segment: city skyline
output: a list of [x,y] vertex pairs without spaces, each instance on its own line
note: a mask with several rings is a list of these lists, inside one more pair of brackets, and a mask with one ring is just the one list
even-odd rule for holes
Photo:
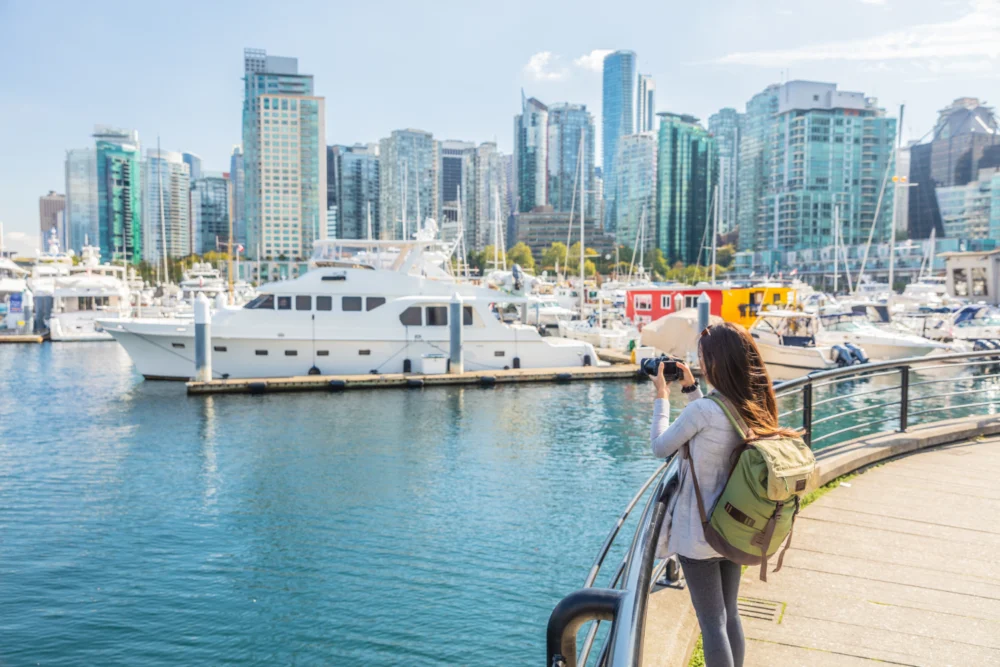
[[[614,48],[636,51],[640,69],[658,82],[657,110],[692,114],[703,120],[727,105],[742,111],[746,101],[769,84],[791,78],[835,82],[847,90],[865,90],[894,116],[900,102],[908,103],[904,139],[917,139],[932,129],[938,110],[957,97],[976,96],[991,104],[996,84],[987,79],[997,58],[1000,6],[984,0],[945,3],[853,0],[835,8],[803,7],[782,0],[765,12],[723,1],[692,10],[690,33],[666,46],[654,29],[638,34],[631,23],[593,20],[557,36],[522,18],[520,10],[509,13],[461,10],[500,29],[489,36],[464,37],[444,51],[420,40],[421,29],[448,14],[404,8],[399,23],[379,28],[399,38],[396,45],[378,52],[364,67],[343,68],[357,41],[302,39],[323,27],[349,21],[374,22],[383,8],[327,8],[317,4],[303,4],[316,18],[316,28],[255,21],[252,2],[244,13],[214,6],[194,23],[149,7],[96,18],[84,8],[67,5],[55,13],[27,5],[0,7],[0,41],[19,61],[0,111],[19,122],[3,124],[3,145],[26,159],[0,167],[0,221],[4,221],[8,245],[31,252],[38,244],[37,199],[50,190],[64,191],[65,150],[85,146],[95,123],[137,128],[146,147],[160,134],[163,147],[201,155],[206,170],[226,171],[232,147],[240,143],[241,55],[243,47],[254,45],[299,58],[302,69],[315,75],[317,95],[328,97],[326,144],[375,142],[399,128],[422,127],[441,140],[496,141],[502,153],[513,152],[509,118],[517,111],[520,89],[549,103],[580,103],[595,111],[595,124],[600,128],[602,55]],[[202,45],[170,63],[115,63],[130,84],[129,95],[119,95],[115,77],[102,78],[92,75],[116,55],[110,45],[94,45],[88,31],[114,29],[128,25],[138,40],[168,34]],[[842,38],[808,46],[803,27],[820,20]],[[42,21],[56,48],[27,39]],[[467,90],[462,99],[439,102],[460,77]],[[554,6],[539,9],[541,16],[579,23]],[[428,80],[413,73],[429,68],[456,73]],[[650,20],[665,16],[665,9],[650,7]],[[86,58],[67,56],[87,44]],[[500,54],[483,57],[484,46]],[[370,103],[356,104],[363,93]]]

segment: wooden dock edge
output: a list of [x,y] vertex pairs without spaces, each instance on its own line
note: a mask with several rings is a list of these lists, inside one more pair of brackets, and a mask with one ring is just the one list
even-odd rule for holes
[[47,334],[0,334],[0,344],[40,344],[46,339]]
[[562,382],[633,379],[637,378],[638,366],[629,364],[609,366],[593,366],[539,369],[516,369],[467,372],[459,374],[425,374],[337,375],[300,376],[281,378],[221,379],[204,382],[192,381],[186,383],[187,394],[208,394],[231,393],[254,394],[306,391],[340,391],[352,389],[391,388],[414,388],[438,386],[470,385],[487,387],[499,384],[551,382]]

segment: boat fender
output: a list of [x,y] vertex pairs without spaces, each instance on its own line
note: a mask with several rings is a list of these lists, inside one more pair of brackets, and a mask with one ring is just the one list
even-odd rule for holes
[[267,392],[267,382],[252,382],[247,385],[250,395],[261,395]]
[[328,386],[332,392],[340,392],[344,391],[347,387],[347,383],[343,380],[338,380],[334,379],[329,381]]
[[586,366],[591,366],[592,364],[591,356],[589,354],[585,354],[583,358],[583,365]]
[[558,373],[555,377],[556,382],[562,383],[566,383],[572,380],[572,373]]
[[849,342],[845,342],[844,344],[847,348],[857,360],[858,363],[864,364],[869,362],[869,360],[861,347]]
[[410,373],[412,368],[412,361],[409,359],[404,359],[403,364],[402,373]]
[[853,364],[853,357],[849,351],[844,347],[840,345],[834,345],[832,349],[834,353],[834,359],[838,367],[844,367]]
[[520,369],[521,367],[520,358],[518,357],[514,357],[512,362],[514,370],[515,369]]
[[320,370],[317,366],[313,365],[308,371],[308,375],[312,376],[313,375],[319,375],[321,374]]
[[424,385],[424,380],[419,378],[408,378],[405,385],[409,388],[422,388]]
[[493,388],[496,384],[496,378],[493,376],[481,376],[479,379],[480,386],[486,388]]

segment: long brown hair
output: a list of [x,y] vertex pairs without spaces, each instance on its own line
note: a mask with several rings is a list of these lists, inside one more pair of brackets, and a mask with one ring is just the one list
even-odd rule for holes
[[777,435],[795,435],[796,431],[781,427],[778,422],[777,404],[770,377],[754,340],[744,327],[733,323],[724,323],[707,327],[699,338],[699,354],[702,368],[709,383],[732,403],[746,423],[758,437]]

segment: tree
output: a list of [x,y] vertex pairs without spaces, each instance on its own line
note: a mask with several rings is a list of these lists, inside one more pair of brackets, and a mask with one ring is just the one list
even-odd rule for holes
[[566,266],[568,250],[565,244],[558,242],[554,242],[549,248],[544,251],[541,260],[542,267],[546,270],[553,270],[558,262],[559,267],[564,270]]
[[494,257],[495,249],[494,245],[487,245],[481,253],[480,270],[484,273],[497,269],[501,269],[504,263],[506,254],[502,248],[495,254],[499,265],[494,267]]
[[529,246],[523,242],[519,242],[507,251],[508,264],[518,264],[524,269],[533,271],[535,268],[535,261],[531,250]]
[[731,243],[717,248],[716,255],[716,261],[718,266],[728,267],[733,264],[735,253],[735,248]]
[[651,252],[646,254],[645,260],[647,270],[660,280],[672,279],[669,267],[661,249],[655,247]]

